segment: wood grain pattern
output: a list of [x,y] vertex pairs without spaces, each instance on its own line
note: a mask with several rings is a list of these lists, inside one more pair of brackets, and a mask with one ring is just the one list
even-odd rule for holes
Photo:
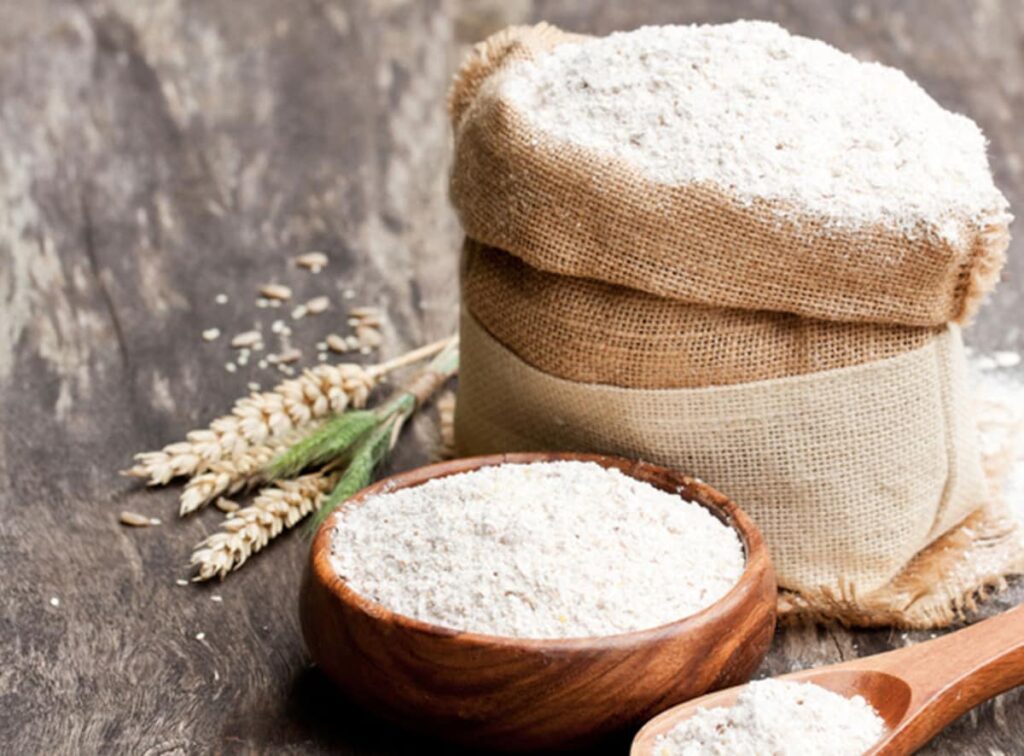
[[315,536],[300,597],[303,633],[313,658],[350,699],[398,723],[474,747],[528,752],[577,748],[635,727],[668,705],[749,679],[768,651],[775,625],[775,578],[763,539],[746,515],[729,499],[703,483],[653,465],[606,456],[563,453],[519,453],[455,460],[420,468],[381,481],[357,494],[346,506],[356,506],[373,494],[413,487],[429,480],[500,464],[569,460],[592,461],[703,505],[736,530],[745,546],[747,564],[739,581],[722,599],[698,614],[653,629],[602,638],[531,640],[495,637],[438,627],[393,613],[353,592],[337,575],[329,560],[332,532],[340,513],[330,516]]
[[[866,658],[783,676],[778,679],[816,684],[847,697],[862,696],[886,722],[886,733],[865,756],[902,756],[916,751],[947,725],[981,702],[1024,683],[1024,605],[1019,607],[964,629],[918,645]],[[656,717],[639,731],[631,749],[632,756],[649,756],[653,754],[658,736],[669,731],[702,708],[726,707],[734,704],[742,690],[742,686],[703,696],[675,707]]]
[[[212,325],[232,335],[271,315],[252,307],[258,285],[277,279],[292,286],[298,299],[353,288],[357,303],[384,306],[388,354],[448,334],[456,325],[458,227],[447,204],[448,127],[442,103],[450,76],[468,45],[507,24],[547,19],[567,29],[600,34],[650,23],[770,18],[864,57],[900,66],[946,106],[974,117],[987,133],[997,182],[1018,210],[1024,206],[1024,5],[1017,0],[633,0],[629,2],[546,0],[36,0],[0,3],[0,559],[4,577],[0,608],[0,747],[10,753],[148,753],[235,752],[397,754],[433,745],[342,704],[324,674],[310,666],[298,625],[296,598],[309,543],[298,533],[288,534],[221,585],[179,587],[191,547],[218,525],[218,511],[176,522],[176,491],[146,491],[115,476],[135,451],[157,447],[222,413],[252,380],[273,380],[254,366],[229,375],[223,343],[203,344],[198,334]],[[781,629],[760,674],[777,674],[915,644],[931,634],[796,627]],[[1024,697],[1018,690],[974,710],[942,733],[923,753],[946,756],[1020,753],[1024,737]],[[1024,234],[1016,233],[1004,282],[965,338],[982,349],[1024,349]],[[404,436],[394,466],[401,471],[427,461],[436,435],[429,413]],[[325,333],[343,326],[337,313],[295,328],[295,344],[308,353]],[[311,249],[327,250],[332,263],[318,278],[297,275],[286,258]],[[160,527],[128,531],[115,522],[122,508],[161,517]],[[982,617],[1024,600],[1019,582],[984,607]]]

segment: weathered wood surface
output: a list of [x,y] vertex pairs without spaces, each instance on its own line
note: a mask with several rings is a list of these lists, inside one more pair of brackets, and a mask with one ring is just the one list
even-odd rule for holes
[[[355,288],[359,302],[383,303],[390,315],[389,352],[449,332],[456,323],[455,253],[460,232],[445,199],[449,134],[442,105],[448,79],[467,44],[508,23],[546,19],[575,30],[601,32],[659,22],[769,17],[858,54],[903,67],[943,103],[974,116],[988,133],[998,182],[1018,209],[1024,207],[1024,9],[1018,0],[877,2],[735,0],[727,2],[359,2],[246,0],[7,0],[0,5],[0,562],[0,751],[14,753],[269,751],[400,754],[423,744],[348,707],[307,660],[297,625],[296,592],[308,542],[288,536],[220,586],[178,587],[191,546],[217,525],[217,511],[175,522],[176,492],[148,492],[116,476],[134,451],[157,447],[218,414],[253,380],[271,381],[256,368],[225,373],[226,346],[201,342],[199,332],[210,325],[232,334],[274,314],[252,307],[257,284],[284,279],[305,295]],[[764,671],[776,672],[873,653],[928,636],[805,627],[781,632]],[[928,746],[931,754],[1024,754],[1024,708],[1019,690],[972,712]],[[1017,240],[1004,284],[968,337],[983,348],[1024,348],[1024,242]],[[425,416],[404,439],[396,466],[409,467],[428,458],[435,428]],[[329,250],[332,264],[320,278],[299,274],[285,264],[289,255],[315,248]],[[115,522],[121,508],[160,516],[164,526],[129,531]],[[331,327],[327,319],[296,329],[296,342],[307,349]],[[986,608],[994,612],[1024,598],[1021,583]]]

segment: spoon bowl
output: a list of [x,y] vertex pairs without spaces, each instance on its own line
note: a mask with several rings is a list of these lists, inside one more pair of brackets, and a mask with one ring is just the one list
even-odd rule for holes
[[[871,756],[892,756],[912,753],[925,744],[945,726],[984,700],[1024,683],[1024,605],[1003,614],[934,640],[897,650],[840,664],[783,675],[780,680],[813,683],[848,697],[860,694],[887,724],[882,739],[867,753]],[[634,738],[630,756],[649,756],[655,753],[657,739],[703,708],[727,707],[734,704],[744,686],[738,686],[705,695],[669,709],[648,722]]]
[[698,613],[655,628],[605,637],[538,640],[485,635],[429,624],[394,612],[354,592],[337,576],[330,562],[331,535],[340,512],[332,513],[315,536],[300,598],[300,613],[304,637],[314,660],[350,700],[399,724],[477,748],[535,751],[583,746],[612,733],[635,727],[657,712],[683,700],[748,680],[767,653],[774,631],[776,593],[774,575],[763,539],[746,515],[725,496],[699,481],[657,466],[613,457],[566,453],[527,453],[488,456],[444,462],[385,479],[353,496],[344,507],[357,506],[369,496],[421,484],[428,480],[499,464],[570,460],[594,462],[697,502],[737,531],[745,550],[746,566],[737,584],[721,599]]

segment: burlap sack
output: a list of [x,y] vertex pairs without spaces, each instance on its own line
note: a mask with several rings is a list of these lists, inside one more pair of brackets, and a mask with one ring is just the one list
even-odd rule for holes
[[[829,615],[855,618],[859,596],[890,596],[889,587],[920,551],[985,504],[989,497],[979,458],[960,332],[954,325],[932,336],[924,346],[881,360],[816,373],[707,388],[638,389],[567,380],[532,367],[500,343],[465,311],[462,319],[460,385],[455,424],[459,454],[546,449],[573,449],[608,452],[650,461],[693,473],[732,496],[755,520],[769,543],[781,587],[800,592],[806,614],[847,602],[843,614],[837,609]],[[951,574],[924,588],[915,600],[950,588]],[[924,617],[906,611],[902,624],[925,624]],[[963,591],[976,590],[978,582],[971,582]]]
[[996,207],[982,222],[963,219],[963,241],[953,245],[925,227],[912,239],[882,226],[851,232],[835,230],[822,218],[784,207],[788,221],[768,202],[748,204],[707,185],[669,186],[652,182],[629,165],[597,155],[539,131],[501,95],[501,77],[518,62],[536,59],[557,45],[584,39],[543,24],[506,29],[477,46],[462,66],[449,96],[456,148],[450,195],[469,237],[510,252],[539,269],[627,286],[664,297],[721,307],[789,312],[822,319],[932,326],[967,319],[997,280],[1008,241],[1009,216]]
[[640,388],[690,388],[735,384],[811,373],[885,359],[925,346],[943,329],[824,321],[783,313],[729,309],[690,304],[615,285],[539,271],[513,256],[467,239],[463,252],[462,289],[464,306],[488,332],[525,362],[551,375],[576,381]]

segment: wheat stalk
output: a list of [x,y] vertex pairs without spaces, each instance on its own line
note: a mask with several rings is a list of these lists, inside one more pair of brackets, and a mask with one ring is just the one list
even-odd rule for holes
[[203,581],[218,576],[222,578],[239,567],[254,553],[259,551],[284,530],[292,527],[309,514],[317,510],[338,480],[338,474],[320,471],[289,480],[281,481],[272,486],[262,489],[249,506],[235,512],[223,522],[221,531],[211,535],[196,547],[189,562],[199,570],[194,580]]
[[164,485],[175,477],[192,476],[213,470],[217,464],[238,458],[251,448],[260,446],[291,431],[308,428],[312,421],[345,411],[349,407],[364,407],[372,390],[392,371],[437,353],[452,340],[445,339],[411,351],[392,360],[368,367],[353,363],[322,365],[306,370],[298,377],[284,381],[269,391],[254,393],[237,401],[230,414],[216,419],[207,428],[189,432],[184,441],[171,444],[158,451],[140,453],[134,456],[137,464],[122,474],[145,479],[152,486]]
[[[290,480],[280,480],[260,491],[250,506],[228,515],[219,532],[212,534],[194,549],[190,563],[199,569],[195,580],[202,581],[218,576],[222,578],[239,567],[254,553],[262,549],[274,538],[313,512],[325,516],[338,504],[369,484],[375,469],[395,444],[404,422],[456,372],[458,364],[457,340],[451,339],[434,360],[383,406],[372,412],[349,413],[323,425],[320,431],[304,434],[303,440],[293,444],[287,453],[268,468],[265,463],[256,469],[256,476],[289,474],[310,464],[327,462],[325,469]],[[197,494],[207,500],[215,499],[222,480],[210,478]]]

